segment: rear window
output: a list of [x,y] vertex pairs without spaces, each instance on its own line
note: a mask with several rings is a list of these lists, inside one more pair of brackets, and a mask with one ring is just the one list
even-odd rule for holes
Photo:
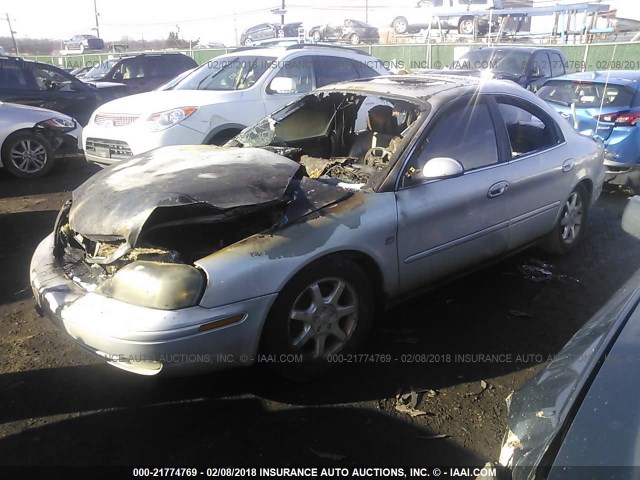
[[624,86],[613,84],[608,84],[592,82],[549,81],[537,93],[539,97],[548,102],[569,106],[574,103],[578,107],[587,108],[616,107],[626,109],[630,108],[635,92],[634,90]]

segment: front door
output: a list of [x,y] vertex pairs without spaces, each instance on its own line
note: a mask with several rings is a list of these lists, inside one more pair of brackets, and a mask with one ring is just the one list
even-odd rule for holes
[[[503,152],[495,127],[496,113],[484,99],[474,96],[462,99],[438,114],[428,127],[421,143],[411,155],[402,175],[400,186],[396,193],[398,213],[398,245],[400,292],[407,292],[420,285],[432,282],[505,252],[507,248],[511,198]],[[439,180],[426,180],[421,175],[422,168],[430,159],[447,156],[458,161],[464,166],[464,174],[458,177]]]

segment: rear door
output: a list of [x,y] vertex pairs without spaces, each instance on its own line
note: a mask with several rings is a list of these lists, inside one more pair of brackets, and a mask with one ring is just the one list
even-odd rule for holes
[[[508,165],[503,162],[504,147],[495,124],[495,112],[485,97],[464,97],[441,111],[429,125],[419,145],[411,155],[399,180],[399,187],[396,193],[398,213],[398,227],[397,244],[399,260],[400,291],[406,292],[422,284],[429,283],[505,252],[508,244],[508,227],[511,214],[510,205],[514,198],[508,184]],[[420,173],[426,162],[437,157],[448,157],[459,161],[465,168],[464,174],[456,178],[426,181],[420,179]]]
[[551,231],[555,223],[561,203],[565,201],[575,174],[574,168],[579,159],[573,157],[556,122],[540,108],[524,99],[512,96],[495,96],[497,108],[502,121],[499,127],[507,138],[509,158],[505,170],[505,179],[509,184],[511,216],[509,238],[509,249],[513,249],[531,242]]
[[12,58],[4,58],[0,60],[0,100],[10,102],[40,107],[42,106],[43,100],[42,95],[35,87],[32,75],[28,70],[24,61]]

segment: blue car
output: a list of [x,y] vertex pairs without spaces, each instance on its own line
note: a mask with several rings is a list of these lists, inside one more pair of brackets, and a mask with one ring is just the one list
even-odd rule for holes
[[606,174],[605,181],[610,185],[631,188],[636,194],[640,193],[640,71],[611,70],[613,71],[576,73],[555,78],[547,82],[539,90],[537,94],[551,105],[581,133],[600,137],[604,142],[606,150],[605,160]]

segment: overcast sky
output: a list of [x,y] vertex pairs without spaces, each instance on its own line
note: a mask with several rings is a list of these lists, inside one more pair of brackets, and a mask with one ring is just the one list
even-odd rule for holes
[[[279,7],[282,0],[170,0],[96,0],[99,14],[100,34],[105,40],[114,41],[126,36],[135,39],[147,39],[165,38],[179,26],[181,39],[200,39],[201,43],[217,41],[232,45],[236,36],[249,26],[264,22],[279,22],[280,17],[271,13],[271,9]],[[9,13],[13,28],[19,38],[67,38],[78,33],[90,33],[95,24],[93,0],[0,0],[0,16]],[[368,20],[379,27],[388,25],[397,11],[415,5],[415,0],[286,0],[287,10],[286,21],[303,21],[307,27],[336,19],[353,18],[365,20],[365,4],[369,5]],[[602,0],[617,7],[621,16],[640,19],[640,0]],[[0,21],[0,36],[6,36],[10,33],[5,21]],[[539,0],[541,4],[550,4],[549,0]]]

